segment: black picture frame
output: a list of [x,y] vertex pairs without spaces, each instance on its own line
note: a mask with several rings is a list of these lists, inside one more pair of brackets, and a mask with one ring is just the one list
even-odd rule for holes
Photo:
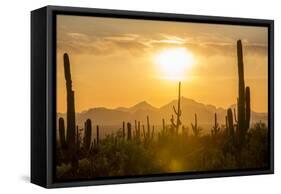
[[[47,6],[31,12],[31,182],[38,185],[48,188],[95,185],[128,183],[190,179],[249,175],[270,174],[274,173],[274,20],[268,20],[207,16],[176,14],[144,12],[102,9],[84,8],[53,6]],[[63,182],[56,181],[54,175],[55,171],[54,162],[55,153],[54,149],[55,141],[55,135],[54,130],[56,127],[56,14],[71,15],[112,17],[115,18],[125,18],[151,20],[171,21],[192,22],[201,23],[224,24],[255,26],[263,26],[268,28],[268,109],[268,126],[271,130],[269,132],[269,166],[264,169],[250,169],[228,171],[204,172],[181,173],[141,176],[133,177],[111,178],[95,180],[82,180]]]

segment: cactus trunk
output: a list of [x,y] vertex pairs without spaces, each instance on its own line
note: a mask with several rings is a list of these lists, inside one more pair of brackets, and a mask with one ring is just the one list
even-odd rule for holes
[[137,135],[137,120],[135,120],[135,128],[134,132],[135,134],[135,138]]
[[164,134],[166,130],[165,119],[162,119],[162,124],[163,132]]
[[196,123],[193,123],[195,124],[191,123],[191,127],[193,131],[195,137],[198,137],[199,136],[202,129],[198,127],[197,122],[197,115],[195,112],[194,121]]
[[91,141],[92,131],[92,127],[91,120],[89,119],[87,119],[84,126],[85,126],[84,129],[84,146],[85,150],[89,150],[90,149]]
[[227,118],[228,122],[227,120],[228,126],[228,130],[229,136],[233,137],[234,135],[234,130],[233,117],[232,110],[229,108],[227,111]]
[[96,130],[96,142],[98,146],[100,142],[99,131],[99,125],[97,125]]
[[214,117],[214,126],[212,130],[211,129],[211,134],[215,136],[219,133],[220,130],[219,125],[217,121],[217,115],[215,112]]
[[127,140],[131,140],[131,135],[132,137],[131,130],[131,123],[128,122],[127,125]]
[[64,149],[66,148],[66,144],[65,133],[65,127],[64,120],[63,118],[59,118],[59,137],[61,145],[61,148]]
[[142,125],[143,133],[144,140],[146,138],[145,127],[146,126]]
[[137,140],[140,141],[140,121],[138,121],[137,126]]
[[147,116],[147,138],[151,137],[150,136],[150,127],[149,116]]
[[237,44],[237,48],[238,66],[238,73],[239,81],[238,79],[239,88],[238,86],[239,91],[238,104],[238,131],[239,135],[242,135],[242,132],[245,128],[245,89],[244,76],[244,72],[243,55],[242,44],[241,40],[238,40]]
[[250,88],[248,87],[246,87],[246,98],[245,96],[246,100],[246,129],[248,130],[250,126],[251,109],[250,106]]
[[72,84],[71,75],[69,58],[68,54],[65,53],[64,56],[64,68],[66,84],[67,94],[67,142],[68,146],[70,149],[75,147],[75,125],[76,127],[75,120],[75,115],[74,96],[74,92],[72,89]]
[[122,138],[125,139],[125,122],[123,120],[122,131]]
[[66,142],[68,149],[68,158],[71,163],[73,170],[76,170],[76,148],[77,148],[75,140],[76,138],[76,132],[75,127],[76,129],[75,116],[75,109],[74,96],[74,92],[72,89],[72,82],[71,77],[70,64],[69,57],[67,53],[65,53],[63,57],[64,59],[64,71],[66,83],[67,104],[67,135]]
[[215,119],[214,120],[215,122],[215,126],[219,125],[217,123],[217,115],[216,112],[214,117]]

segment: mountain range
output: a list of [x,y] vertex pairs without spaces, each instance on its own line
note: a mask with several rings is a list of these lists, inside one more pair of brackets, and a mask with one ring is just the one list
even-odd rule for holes
[[[170,124],[171,115],[173,114],[173,106],[177,107],[177,100],[174,100],[159,108],[153,106],[145,101],[139,103],[131,107],[121,107],[113,109],[106,108],[102,107],[95,108],[91,108],[86,111],[81,112],[76,114],[76,121],[79,126],[83,126],[84,121],[89,118],[91,119],[94,125],[107,126],[122,126],[122,121],[129,122],[133,124],[135,120],[141,121],[141,123],[146,124],[146,118],[148,114],[150,121],[150,125],[162,125],[162,120],[164,117],[166,124]],[[190,126],[190,122],[194,122],[194,114],[197,114],[198,121],[198,125],[200,125],[204,128],[211,127],[214,122],[214,113],[217,113],[217,117],[219,124],[224,124],[225,122],[226,109],[222,108],[218,108],[212,105],[207,105],[188,98],[182,97],[181,100],[181,107],[182,113],[181,120],[184,126]],[[252,111],[251,114],[251,124],[261,121],[267,123],[267,113],[260,113]],[[58,112],[58,117],[66,118],[66,115]],[[231,108],[235,108],[237,106],[232,104]]]

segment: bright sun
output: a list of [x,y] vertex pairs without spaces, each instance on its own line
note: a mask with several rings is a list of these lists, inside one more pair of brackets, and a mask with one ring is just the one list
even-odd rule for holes
[[172,48],[166,49],[158,53],[155,57],[155,61],[159,68],[156,68],[161,71],[161,75],[164,79],[175,80],[183,80],[186,74],[186,72],[195,62],[193,55],[190,51],[185,48],[181,47],[177,48]]

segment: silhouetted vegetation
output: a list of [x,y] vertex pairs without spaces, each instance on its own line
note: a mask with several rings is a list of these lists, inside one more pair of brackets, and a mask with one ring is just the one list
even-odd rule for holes
[[[181,106],[181,84],[179,81],[178,94],[178,104],[177,108],[173,107],[173,111],[176,117],[175,119],[172,113],[170,124],[166,124],[165,119],[162,119],[162,126],[157,126],[150,123],[149,114],[146,118],[146,126],[136,119],[132,126],[131,122],[120,121],[121,128],[103,138],[100,137],[100,132],[99,125],[93,125],[91,120],[87,119],[81,129],[75,124],[74,92],[72,88],[69,59],[67,54],[64,55],[64,63],[67,94],[67,126],[65,127],[64,118],[59,118],[58,123],[59,138],[56,149],[56,177],[60,180],[117,176],[126,176],[156,174],[178,172],[207,171],[256,168],[262,168],[268,166],[268,129],[265,123],[260,122],[255,124],[250,127],[251,110],[250,105],[250,87],[245,88],[242,44],[240,40],[237,42],[239,95],[237,102],[237,120],[236,117],[236,110],[228,109],[224,124],[218,123],[217,113],[214,113],[214,123],[208,134],[201,134],[202,129],[200,126],[200,115],[194,114],[194,122],[190,124],[191,132],[189,129],[188,124],[184,125],[180,119],[182,115]],[[92,135],[92,131],[96,126],[96,133]],[[92,142],[92,136],[96,137]],[[67,135],[65,139],[65,131]]]

